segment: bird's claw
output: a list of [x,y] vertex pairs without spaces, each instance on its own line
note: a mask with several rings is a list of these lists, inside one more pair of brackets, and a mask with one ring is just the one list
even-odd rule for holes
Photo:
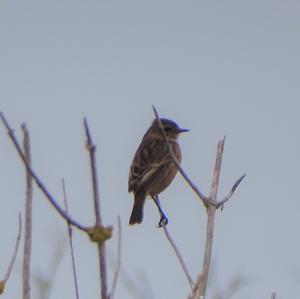
[[168,220],[167,217],[163,216],[161,216],[158,226],[158,227],[162,227],[167,225],[168,224]]

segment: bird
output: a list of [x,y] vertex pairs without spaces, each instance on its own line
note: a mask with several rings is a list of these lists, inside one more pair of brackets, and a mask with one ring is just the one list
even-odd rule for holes
[[172,158],[166,142],[163,135],[162,128],[174,155],[180,164],[182,156],[180,147],[177,141],[178,136],[182,133],[190,130],[181,128],[177,124],[177,123],[169,119],[163,118],[160,119],[162,127],[161,127],[157,118],[156,117],[146,132],[135,154],[131,165],[129,171],[128,188],[128,192],[134,194],[134,201],[131,215],[129,221],[129,225],[140,224],[143,219],[143,210],[146,197],[149,196],[153,199],[159,210],[161,217],[159,224],[159,226],[166,225],[168,221],[160,206],[158,195],[168,187],[175,177],[178,170]]

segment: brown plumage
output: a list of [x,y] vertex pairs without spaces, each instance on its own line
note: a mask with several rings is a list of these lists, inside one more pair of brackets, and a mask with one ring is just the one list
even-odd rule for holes
[[[177,172],[177,168],[172,160],[162,133],[158,121],[155,119],[145,134],[141,143],[136,152],[129,172],[128,191],[134,193],[134,203],[133,208],[129,222],[129,224],[141,223],[143,219],[143,207],[147,196],[155,197],[156,196],[167,188],[174,178]],[[181,151],[176,139],[180,133],[188,131],[188,130],[179,128],[179,126],[173,121],[166,119],[161,119],[162,124],[168,140],[174,154],[179,162],[181,161]]]

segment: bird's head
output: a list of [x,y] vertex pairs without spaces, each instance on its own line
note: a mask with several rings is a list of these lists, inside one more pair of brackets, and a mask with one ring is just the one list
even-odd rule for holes
[[[174,139],[176,140],[179,134],[184,132],[188,132],[190,130],[181,128],[173,121],[168,119],[160,118],[165,133],[168,139]],[[148,131],[150,135],[160,136],[162,135],[161,128],[157,119],[154,119],[151,126]]]

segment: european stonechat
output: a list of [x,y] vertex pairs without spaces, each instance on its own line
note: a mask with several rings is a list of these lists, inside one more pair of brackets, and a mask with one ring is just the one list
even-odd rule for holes
[[[172,159],[157,119],[155,119],[145,134],[134,156],[129,172],[128,191],[134,193],[134,203],[129,223],[131,225],[142,222],[143,218],[143,207],[147,196],[151,196],[158,207],[162,218],[159,224],[161,227],[161,222],[167,223],[167,219],[161,209],[158,200],[158,195],[168,187],[176,175],[178,169],[177,168]],[[166,136],[170,146],[178,162],[181,163],[181,151],[177,139],[180,133],[185,132],[190,130],[180,128],[175,122],[167,119],[160,119]]]

